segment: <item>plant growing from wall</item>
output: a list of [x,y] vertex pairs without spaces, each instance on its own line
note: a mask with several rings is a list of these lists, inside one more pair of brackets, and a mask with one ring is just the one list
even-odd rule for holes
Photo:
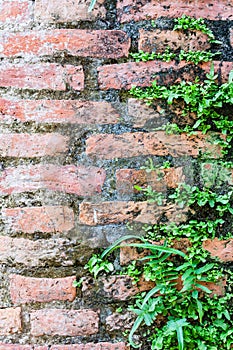
[[[211,293],[210,283],[221,283],[227,278],[229,287],[233,280],[233,274],[203,248],[203,242],[207,239],[228,239],[231,234],[226,230],[227,224],[233,213],[232,198],[233,190],[228,187],[215,186],[215,182],[205,180],[205,184],[192,186],[183,183],[165,197],[163,193],[156,192],[150,187],[135,186],[137,190],[142,192],[148,201],[153,201],[160,205],[166,201],[176,204],[181,207],[190,207],[190,215],[187,221],[179,224],[166,222],[144,226],[145,236],[128,235],[119,239],[100,254],[92,257],[86,266],[96,279],[99,273],[115,273],[113,264],[106,258],[123,246],[138,249],[145,254],[121,269],[120,273],[130,275],[136,284],[142,277],[147,281],[154,282],[154,287],[148,292],[139,293],[130,303],[129,308],[135,315],[135,321],[129,333],[128,340],[132,348],[143,348],[150,346],[150,350],[220,350],[230,350],[233,343],[233,309],[230,302],[233,296],[231,289],[227,290],[224,296],[220,297]],[[233,135],[233,124],[231,115],[225,113],[233,104],[233,72],[230,73],[228,82],[221,84],[216,83],[217,77],[212,66],[204,81],[197,79],[192,82],[183,82],[168,87],[159,85],[155,82],[148,88],[133,87],[130,92],[134,97],[145,100],[148,104],[152,104],[155,99],[162,99],[169,105],[175,102],[181,102],[183,106],[183,116],[185,117],[191,113],[195,115],[196,119],[193,124],[185,128],[173,124],[166,127],[167,133],[196,132],[206,133],[212,131],[217,135],[213,141],[222,146],[222,160],[217,162],[222,166],[232,166],[229,152]],[[207,34],[212,43],[215,39],[213,33],[208,29],[202,19],[192,19],[184,15],[181,19],[176,19],[175,30],[199,29]],[[133,55],[136,60],[165,59],[169,57],[171,51],[167,51],[165,56],[158,57],[154,54],[145,54],[141,52]],[[148,172],[159,171],[150,158],[143,168]],[[185,250],[175,249],[176,244],[182,241],[186,242]],[[182,53],[182,59],[190,59],[188,54]],[[140,328],[141,336],[135,337]],[[171,165],[164,164],[164,168]]]

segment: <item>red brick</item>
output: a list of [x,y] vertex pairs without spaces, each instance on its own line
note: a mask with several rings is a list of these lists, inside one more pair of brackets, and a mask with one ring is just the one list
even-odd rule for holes
[[133,312],[129,312],[121,313],[116,312],[114,313],[113,313],[107,317],[106,318],[106,323],[107,329],[111,332],[118,330],[122,331],[127,329],[131,329],[135,320],[135,316],[136,316]]
[[103,7],[104,0],[98,0],[95,5],[94,9],[90,12],[88,12],[89,3],[87,1],[77,0],[76,1],[70,0],[49,0],[51,1],[43,0],[36,0],[35,5],[35,19],[40,22],[45,23],[61,23],[66,22],[89,21],[94,20],[98,18],[105,18],[106,12],[104,5]]
[[[153,104],[149,106],[144,100],[140,100],[135,98],[128,98],[128,114],[130,118],[130,122],[134,127],[145,128],[150,127],[148,128],[153,128],[162,126],[168,123],[169,119],[167,114],[162,105],[162,101],[158,99],[154,100]],[[0,103],[1,105],[1,100]]]
[[53,335],[70,336],[82,336],[96,334],[98,330],[99,317],[97,313],[91,310],[86,309],[78,310],[47,309],[37,310],[38,311],[31,312],[30,316],[31,326],[31,334],[36,337],[46,335],[55,336]]
[[169,221],[174,221],[179,222],[185,220],[186,216],[185,215],[186,210],[182,210],[173,204],[166,205],[160,206],[154,203],[142,202],[132,202],[117,201],[113,202],[104,202],[96,203],[84,202],[79,205],[80,210],[79,217],[81,223],[84,224],[93,226],[98,225],[115,224],[122,223],[127,221],[131,222],[152,223],[154,224],[158,222],[161,217],[165,214]]
[[31,158],[47,156],[55,156],[65,152],[68,150],[68,144],[69,138],[57,133],[35,134],[21,134],[17,133],[13,134],[7,133],[5,134],[0,134],[0,151],[2,157],[14,157]]
[[62,232],[66,232],[70,230],[74,227],[74,214],[72,209],[68,207],[64,206],[42,206],[43,207],[7,208],[2,209],[2,219],[5,224],[6,228],[14,232],[22,232],[32,234],[37,232],[50,233]]
[[86,143],[87,145],[86,151],[87,155],[101,159],[128,158],[148,155],[165,156],[170,155],[174,157],[189,156],[197,157],[200,151],[204,152],[208,151],[210,158],[216,157],[220,157],[220,146],[209,143],[210,136],[204,135],[200,132],[195,135],[190,136],[184,133],[177,135],[176,134],[168,135],[163,131],[157,131],[155,132],[146,133],[142,132],[126,133],[118,135],[108,134],[104,134],[94,135],[88,138]]
[[31,1],[25,0],[21,1],[19,0],[5,0],[0,2],[0,24],[11,24],[15,25],[20,24],[22,27],[22,25],[27,23],[31,20],[32,10],[32,5]]
[[21,310],[20,306],[15,308],[10,308],[0,309],[0,335],[8,335],[21,332],[22,328],[21,319]]
[[66,84],[69,84],[73,89],[78,90],[84,90],[84,75],[83,70],[81,66],[74,66],[68,65],[62,66],[58,64],[52,63],[33,63],[35,64],[24,63],[14,64],[5,62],[5,63],[0,65],[1,72],[0,81],[0,87],[10,87],[22,89],[29,89],[40,90],[45,89],[62,91],[66,91]]
[[32,31],[24,33],[7,33],[5,32],[0,35],[1,47],[0,57],[20,57],[25,55],[46,56],[50,56],[62,52],[66,52],[68,55],[86,57],[112,58],[116,59],[117,58],[128,56],[128,52],[130,47],[130,40],[125,32],[118,30],[87,30],[65,29],[55,29],[57,30],[43,31]]
[[44,189],[69,193],[73,193],[82,196],[92,195],[101,191],[105,178],[105,170],[95,167],[85,167],[81,165],[77,167],[73,165],[60,166],[51,164],[43,165],[42,163],[37,165],[25,166],[21,166],[14,168],[7,168],[0,173],[0,194],[4,194],[21,193],[26,191],[33,192],[39,189]]
[[117,343],[102,342],[100,343],[90,343],[84,344],[64,345],[53,345],[51,346],[51,350],[129,350],[129,349],[125,343],[121,342]]
[[169,47],[172,51],[181,50],[181,49],[186,51],[190,50],[192,51],[203,50],[207,50],[210,48],[210,44],[208,42],[208,36],[202,32],[196,31],[190,31],[186,33],[179,31],[164,30],[156,29],[153,31],[147,31],[143,29],[139,29],[139,50],[147,52],[155,51],[158,52],[163,52]]
[[155,283],[150,281],[148,282],[143,279],[140,280],[137,284],[133,284],[133,280],[131,277],[124,275],[120,276],[111,276],[107,278],[101,280],[103,284],[104,285],[103,290],[107,297],[115,299],[124,301],[137,294],[141,292],[147,291],[153,288],[155,284],[153,284]]
[[171,74],[171,70],[174,71],[178,71],[189,64],[183,61],[177,64],[175,61],[168,62],[156,61],[151,61],[149,62],[138,62],[140,63],[131,62],[119,64],[115,64],[105,65],[98,68],[99,75],[98,77],[99,85],[101,90],[116,89],[130,89],[134,85],[144,87],[149,86],[152,82],[152,81],[156,80],[156,76],[162,73],[168,76]]
[[124,169],[118,169],[116,172],[116,186],[117,190],[121,193],[125,193],[129,194],[134,192],[138,192],[134,189],[135,184],[143,187],[147,186],[151,186],[154,190],[159,192],[163,192],[167,190],[167,188],[174,188],[178,186],[178,183],[185,182],[185,176],[183,175],[182,166],[177,168],[161,169],[155,170],[148,172],[146,170]]
[[26,345],[12,344],[6,344],[0,343],[0,350],[48,350],[48,348],[46,347],[41,347],[41,349],[37,347],[35,348],[30,345]]
[[136,0],[125,0],[117,2],[118,14],[119,20],[122,22],[139,21],[144,20],[155,19],[161,17],[166,17],[175,18],[180,17],[183,15],[188,15],[197,18],[203,17],[210,20],[233,20],[233,8],[231,0],[222,0],[221,2],[217,0],[199,0],[198,2],[182,0],[177,0],[176,2],[172,2],[169,0],[159,0],[145,1],[139,2]]
[[67,250],[70,244],[68,240],[58,238],[54,239],[46,239],[48,240],[39,239],[35,241],[29,239],[19,238],[13,238],[5,236],[0,236],[0,262],[4,264],[11,265],[17,264],[24,265],[29,267],[46,266],[52,263],[53,265],[71,266],[77,258],[77,253],[74,257],[74,252],[72,252],[72,249]]
[[[177,63],[174,61],[166,62],[155,60],[154,61],[144,62],[131,62],[119,64],[105,65],[98,68],[99,75],[98,76],[99,85],[101,90],[116,89],[124,89],[129,90],[133,86],[145,87],[150,86],[153,81],[157,81],[159,85],[170,84],[179,82],[182,80],[189,81],[193,81],[195,75],[193,69],[193,65],[184,61]],[[214,65],[216,73],[220,73],[220,76],[223,82],[227,81],[230,72],[233,68],[233,62],[222,62],[215,61]],[[205,62],[207,63],[198,64],[204,73],[209,73],[212,62]],[[186,66],[186,70],[183,74],[179,71]]]
[[216,257],[220,259],[221,261],[225,262],[229,262],[233,261],[233,239],[224,240],[220,240],[217,238],[216,238],[212,240],[208,239],[203,242],[203,248],[208,251],[209,251],[212,257]]
[[3,99],[0,99],[0,121],[11,122],[15,119],[22,122],[29,122],[34,121],[38,123],[54,123],[89,124],[113,124],[118,122],[120,116],[110,103],[103,101],[100,102],[92,101],[64,100],[19,100],[15,101]]
[[73,281],[77,278],[75,276],[60,278],[38,278],[26,277],[14,274],[10,275],[10,289],[11,299],[14,304],[19,304],[41,302],[49,302],[57,300],[66,301],[74,301],[76,294],[76,289],[73,285]]

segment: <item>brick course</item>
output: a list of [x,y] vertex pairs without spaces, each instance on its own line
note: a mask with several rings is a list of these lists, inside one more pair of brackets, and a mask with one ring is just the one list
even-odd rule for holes
[[43,303],[57,300],[68,301],[73,301],[76,296],[76,289],[73,285],[73,281],[77,278],[75,276],[60,278],[38,278],[28,277],[12,274],[10,277],[10,289],[11,299],[14,305],[15,304],[34,303],[39,302]]
[[150,155],[165,156],[170,155],[174,157],[180,157],[185,155],[194,157],[198,156],[200,152],[205,152],[208,150],[210,158],[221,157],[219,145],[210,144],[210,137],[199,132],[195,135],[189,136],[184,133],[177,135],[173,134],[169,135],[162,131],[157,131],[155,132],[146,133],[142,132],[126,133],[118,135],[108,134],[101,134],[92,136],[87,139],[87,144],[86,153],[90,156],[102,159],[125,158]]
[[26,63],[22,64],[20,63],[16,64],[10,63],[1,63],[0,66],[1,73],[0,80],[0,87],[9,87],[21,89],[26,89],[41,90],[46,89],[50,90],[65,91],[66,89],[66,84],[68,84],[75,90],[80,91],[84,89],[84,77],[83,70],[81,66],[73,66],[69,65],[61,66],[59,64],[51,63],[36,63],[32,64]]
[[31,334],[37,337],[45,335],[77,336],[82,336],[96,334],[98,330],[99,317],[97,313],[91,310],[84,309],[80,310],[50,309],[44,309],[40,310],[34,311],[30,313],[31,329]]
[[50,164],[45,165],[41,164],[36,165],[26,166],[21,166],[13,168],[6,168],[2,173],[0,177],[0,194],[4,194],[21,193],[26,191],[33,192],[39,189],[45,189],[53,191],[58,191],[68,193],[74,193],[81,196],[86,196],[101,192],[102,187],[105,179],[105,170],[95,167],[74,166],[74,165],[61,166]]
[[0,151],[2,157],[12,157],[31,158],[49,156],[57,156],[62,153],[64,153],[68,150],[68,146],[69,138],[65,136],[61,135],[57,133],[35,134],[11,134],[8,133],[4,134],[0,134]]
[[74,56],[87,57],[118,58],[128,56],[130,41],[125,32],[114,30],[87,30],[65,29],[56,29],[58,30],[42,31],[32,31],[24,33],[3,33],[0,35],[1,47],[0,57],[21,57],[25,55],[31,55],[39,57],[44,56],[50,56],[57,53],[66,52],[66,54]]
[[199,0],[198,3],[194,2],[188,2],[185,0],[178,0],[172,3],[168,0],[153,0],[149,2],[139,2],[139,3],[135,0],[125,0],[117,2],[118,16],[121,22],[138,21],[142,20],[155,19],[161,17],[166,17],[175,18],[180,17],[184,14],[197,18],[203,17],[210,20],[232,20],[233,16],[232,11],[232,5],[231,1],[227,0],[223,0],[220,2],[217,0]]
[[39,123],[61,124],[66,123],[81,125],[102,124],[113,124],[118,122],[120,116],[110,103],[103,101],[90,101],[68,100],[18,100],[16,101],[4,99],[0,99],[0,120],[6,122],[11,122],[15,119],[24,123],[33,121]]
[[66,232],[70,230],[74,227],[74,214],[72,209],[68,207],[64,206],[43,206],[41,207],[36,207],[14,208],[6,208],[2,209],[1,213],[2,219],[5,224],[6,228],[14,232],[22,232],[31,234],[40,232],[47,233]]

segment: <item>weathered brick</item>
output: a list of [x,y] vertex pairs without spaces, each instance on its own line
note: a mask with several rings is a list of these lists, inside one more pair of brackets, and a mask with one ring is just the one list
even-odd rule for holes
[[26,191],[33,192],[39,189],[46,189],[54,191],[59,191],[69,193],[73,193],[82,196],[92,195],[101,191],[105,178],[105,172],[103,169],[95,167],[85,167],[81,165],[77,167],[73,165],[60,166],[51,164],[44,165],[39,163],[38,165],[24,166],[20,166],[13,168],[7,168],[0,173],[0,194],[4,194],[21,193]]
[[27,0],[5,0],[0,2],[0,25],[5,24],[10,24],[15,26],[18,25],[22,26],[23,25],[27,24],[31,20],[32,14],[32,5],[31,1]]
[[157,131],[146,133],[142,132],[126,133],[118,135],[110,134],[104,134],[94,135],[88,138],[86,142],[87,145],[86,152],[89,156],[101,159],[127,158],[132,157],[149,155],[164,156],[172,155],[173,157],[188,156],[198,157],[199,153],[208,151],[208,155],[210,158],[221,157],[220,147],[218,145],[211,143],[211,135],[203,135],[200,131],[195,135],[190,136],[184,133],[178,135],[174,134],[168,135],[163,131]]
[[14,274],[10,275],[10,291],[11,299],[14,304],[19,304],[41,302],[49,302],[57,300],[68,301],[74,301],[76,294],[76,289],[73,285],[73,281],[77,278],[75,276],[60,278],[40,278],[26,277]]
[[117,343],[101,342],[99,343],[91,343],[83,344],[63,345],[53,345],[51,346],[51,350],[129,350],[129,348],[125,343],[121,342]]
[[122,330],[131,329],[135,320],[135,316],[136,316],[133,312],[129,312],[121,313],[116,312],[114,313],[113,313],[107,317],[106,318],[106,323],[107,329],[111,332],[118,330]]
[[21,317],[21,310],[20,306],[15,308],[10,308],[0,309],[0,335],[8,335],[21,332],[22,328]]
[[30,267],[42,266],[46,266],[52,262],[53,266],[58,265],[69,266],[73,264],[75,260],[74,254],[71,250],[67,252],[68,246],[70,249],[70,241],[63,239],[49,239],[45,240],[41,239],[34,241],[28,239],[20,238],[13,238],[5,236],[0,236],[0,263],[10,265],[21,264]]
[[232,20],[233,16],[233,8],[231,0],[223,0],[220,2],[217,0],[201,0],[197,2],[183,0],[179,0],[171,3],[171,1],[167,0],[153,0],[149,2],[145,1],[139,2],[136,0],[122,0],[124,1],[117,1],[118,15],[120,22],[138,21],[142,20],[155,19],[161,17],[166,17],[175,18],[180,17],[185,14],[193,17],[198,18],[203,17],[210,20]]
[[52,63],[20,63],[16,64],[3,62],[0,66],[1,73],[0,80],[0,87],[10,87],[22,89],[28,89],[41,90],[45,89],[62,91],[66,91],[66,84],[68,84],[75,90],[79,90],[79,91],[84,89],[84,75],[83,70],[81,66],[76,66],[66,65],[62,66],[58,64]]
[[208,42],[208,36],[200,31],[190,31],[186,33],[180,31],[164,30],[156,29],[153,31],[148,31],[140,28],[139,33],[139,50],[147,52],[155,51],[158,52],[164,52],[168,46],[172,51],[181,50],[181,49],[186,51],[190,50],[192,51],[203,50],[207,50],[210,48],[210,44]]
[[21,57],[25,55],[42,56],[50,56],[61,52],[65,52],[70,55],[74,56],[108,58],[118,58],[128,56],[128,52],[130,47],[130,40],[125,32],[118,30],[87,30],[65,29],[55,29],[57,30],[43,31],[32,31],[24,33],[8,33],[4,32],[0,34],[1,49],[0,53],[0,57]]
[[167,74],[168,79],[172,71],[176,72],[187,65],[187,62],[181,62],[177,64],[175,61],[168,62],[156,61],[151,61],[149,62],[138,62],[140,63],[131,62],[119,64],[104,65],[104,66],[98,68],[99,75],[98,76],[99,85],[101,90],[116,89],[130,89],[134,85],[138,86],[145,87],[151,84],[151,82],[156,80],[156,77],[160,74]]
[[38,346],[28,345],[12,344],[6,344],[0,343],[0,350],[49,350],[47,346]]
[[153,288],[155,284],[153,284],[155,283],[150,281],[148,282],[143,279],[140,280],[137,284],[133,284],[133,280],[131,277],[124,275],[120,276],[111,276],[100,281],[103,283],[103,290],[106,296],[106,297],[111,298],[118,300],[126,300],[140,292],[148,291],[149,290]]
[[61,23],[68,22],[87,21],[94,20],[97,18],[105,18],[106,12],[104,5],[103,7],[104,0],[98,0],[95,5],[93,11],[88,12],[89,3],[85,0],[76,0],[75,2],[72,0],[50,0],[49,2],[46,0],[36,0],[35,5],[35,19],[40,22],[45,23]]
[[135,184],[143,187],[147,186],[151,186],[154,190],[159,192],[163,192],[167,190],[167,188],[174,188],[178,186],[178,183],[185,182],[185,177],[183,173],[182,166],[177,168],[161,169],[155,170],[148,172],[146,170],[124,169],[118,169],[116,172],[116,186],[117,190],[121,193],[125,193],[130,194],[137,191],[134,188]]
[[[194,66],[192,64],[185,61],[181,61],[178,63],[174,62],[176,61],[166,62],[155,60],[154,61],[144,62],[131,62],[119,64],[104,65],[104,66],[98,68],[99,75],[98,76],[99,85],[101,90],[116,89],[124,89],[128,90],[133,86],[145,87],[151,85],[152,81],[157,81],[158,84],[170,84],[178,82],[182,80],[189,81],[193,81],[196,75],[193,70]],[[215,72],[219,74],[223,82],[227,81],[230,72],[233,68],[233,62],[222,62],[215,61],[214,64]],[[199,65],[203,72],[204,73],[209,73],[212,62],[206,62]],[[184,73],[181,69],[185,67]]]
[[185,220],[185,214],[186,210],[178,208],[176,205],[172,204],[160,206],[154,203],[142,202],[132,202],[116,201],[114,202],[104,202],[96,203],[84,202],[79,205],[80,210],[79,217],[81,223],[88,225],[101,225],[121,223],[128,221],[130,222],[153,223],[157,223],[164,214],[170,221],[174,221],[179,222]]
[[0,99],[0,120],[6,122],[11,122],[15,119],[22,122],[29,122],[34,121],[38,123],[54,123],[89,124],[113,124],[118,122],[120,116],[110,103],[103,101],[99,102],[93,101],[65,100],[20,100],[14,101],[12,100]]
[[229,262],[233,261],[233,239],[224,240],[220,240],[217,238],[216,238],[212,240],[210,239],[208,239],[203,242],[203,248],[208,251],[209,251],[212,257],[216,257],[225,262]]
[[0,343],[0,350],[48,350],[48,348],[46,347],[41,347],[41,349],[37,347],[35,348],[30,345],[11,344],[6,344]]
[[65,153],[68,149],[68,144],[69,138],[60,134],[56,133],[36,134],[25,134],[15,133],[13,134],[7,133],[3,134],[0,134],[0,151],[2,157],[14,157],[31,158],[49,156],[55,156],[61,153]]
[[168,104],[162,99],[157,99],[153,100],[151,105],[148,105],[146,101],[134,98],[130,98],[128,101],[128,109],[129,123],[138,128],[142,128],[148,131],[152,131],[155,129],[163,129],[166,124],[171,123],[177,124],[183,127],[189,125],[193,125],[197,119],[196,113],[192,112],[188,112],[184,117],[183,113],[185,106],[184,101],[180,100],[174,100],[172,105]]
[[66,232],[70,230],[74,227],[74,214],[72,209],[68,207],[64,206],[42,206],[43,207],[7,208],[2,209],[1,214],[1,218],[5,225],[5,228],[14,232],[22,232],[31,234],[39,232],[47,233]]
[[99,314],[91,310],[86,309],[78,310],[47,309],[37,310],[38,311],[31,312],[30,316],[31,326],[31,334],[37,337],[40,336],[47,335],[54,336],[52,335],[71,336],[82,336],[95,334],[98,332]]

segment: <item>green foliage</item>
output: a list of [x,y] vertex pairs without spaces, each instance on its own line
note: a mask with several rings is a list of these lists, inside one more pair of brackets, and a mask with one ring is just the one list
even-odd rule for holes
[[85,266],[84,268],[89,270],[94,276],[95,279],[101,271],[105,271],[106,273],[111,272],[114,270],[114,267],[112,263],[104,260],[98,255],[97,254],[93,254],[93,255]]
[[[94,254],[85,267],[96,278],[100,272],[111,273],[114,269],[113,264],[106,259],[111,254],[122,246],[134,248],[140,252],[145,252],[136,260],[131,262],[118,273],[130,275],[136,285],[142,277],[147,281],[155,282],[155,286],[150,290],[136,295],[129,308],[137,317],[128,335],[129,344],[134,348],[142,347],[140,342],[149,343],[152,350],[217,350],[221,349],[230,350],[233,343],[233,324],[232,320],[233,312],[230,302],[233,296],[230,290],[222,297],[212,294],[208,283],[221,281],[227,275],[230,283],[233,274],[225,269],[217,259],[211,257],[207,250],[203,249],[203,242],[207,239],[233,236],[225,232],[225,236],[221,236],[223,226],[229,224],[229,218],[233,214],[232,201],[233,190],[225,187],[218,188],[227,181],[230,174],[228,170],[223,171],[221,167],[232,168],[232,162],[224,157],[222,160],[211,164],[214,169],[218,169],[217,175],[208,173],[209,168],[204,165],[201,169],[204,184],[192,186],[182,183],[165,197],[164,193],[154,191],[151,186],[146,187],[134,186],[151,202],[155,202],[159,205],[163,205],[165,201],[175,203],[181,207],[189,207],[192,215],[186,222],[178,224],[173,222],[161,222],[155,225],[144,225],[145,237],[130,235],[122,237],[99,255]],[[223,157],[227,155],[233,136],[233,127],[232,116],[225,113],[226,107],[230,109],[233,104],[233,71],[230,73],[228,83],[218,84],[213,64],[204,81],[197,79],[192,82],[184,81],[167,87],[158,85],[155,80],[150,87],[144,89],[132,86],[131,94],[137,98],[145,100],[149,105],[156,99],[162,99],[169,105],[175,102],[181,102],[183,109],[183,116],[195,115],[196,119],[192,126],[181,127],[174,123],[167,124],[164,129],[167,134],[187,132],[193,134],[198,131],[204,134],[211,130],[214,131],[212,141],[222,146]],[[213,33],[205,24],[204,19],[195,19],[188,16],[183,16],[175,21],[174,30],[198,30],[208,35],[209,41],[217,43]],[[208,52],[187,52],[181,51],[178,58],[195,63],[210,61],[216,55]],[[175,58],[168,48],[165,53],[147,53],[141,52],[130,55],[137,61],[147,61],[155,59],[169,60]],[[158,176],[163,176],[161,169],[165,169],[171,166],[170,162],[164,162],[162,166],[155,165],[150,157],[142,168],[149,172],[156,171]],[[182,239],[188,239],[189,245],[183,250],[175,249],[176,244],[180,242],[182,247]],[[135,333],[146,328],[137,341],[135,339]],[[118,313],[123,310],[120,305]]]
[[146,62],[152,60],[158,59],[167,62],[169,62],[176,57],[176,54],[175,54],[171,52],[169,46],[163,53],[157,52],[159,53],[154,52],[150,53],[149,52],[145,52],[141,50],[140,49],[138,53],[130,53],[130,55],[136,62],[140,62],[141,61]]
[[219,44],[222,43],[216,40],[215,41],[215,37],[213,33],[206,25],[203,18],[200,18],[196,19],[189,16],[183,15],[183,16],[179,18],[174,20],[175,24],[173,30],[197,30],[202,32],[208,36],[210,42]]
[[181,50],[179,56],[179,61],[184,60],[188,62],[192,62],[195,64],[197,64],[201,62],[205,62],[212,61],[213,58],[218,55],[222,53],[219,52],[213,53],[205,51],[190,51],[186,52],[183,50]]

